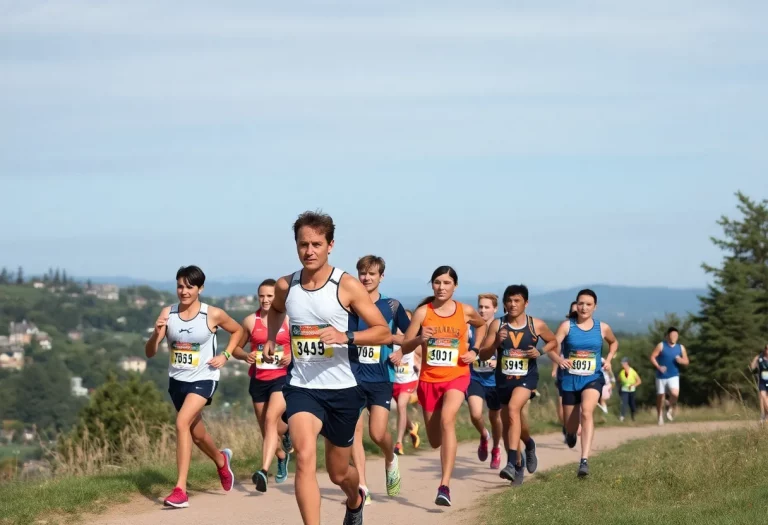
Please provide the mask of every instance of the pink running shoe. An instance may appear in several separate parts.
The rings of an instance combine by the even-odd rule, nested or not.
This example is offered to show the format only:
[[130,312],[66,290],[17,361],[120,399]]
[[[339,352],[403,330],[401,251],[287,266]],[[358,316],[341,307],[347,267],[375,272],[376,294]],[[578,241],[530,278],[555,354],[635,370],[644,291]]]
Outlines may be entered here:
[[481,438],[477,453],[478,455],[478,459],[483,463],[488,457],[488,431],[484,429],[484,432]]
[[178,508],[186,508],[189,506],[187,494],[179,487],[175,487],[172,492],[164,501],[164,505],[173,507]]
[[492,449],[491,458],[490,468],[496,470],[494,469],[499,469],[500,466],[501,452],[499,447],[497,447]]
[[218,472],[223,490],[227,492],[231,491],[234,481],[234,477],[231,468],[231,461],[232,453],[230,449],[225,449],[221,451],[225,461],[225,465],[218,469]]

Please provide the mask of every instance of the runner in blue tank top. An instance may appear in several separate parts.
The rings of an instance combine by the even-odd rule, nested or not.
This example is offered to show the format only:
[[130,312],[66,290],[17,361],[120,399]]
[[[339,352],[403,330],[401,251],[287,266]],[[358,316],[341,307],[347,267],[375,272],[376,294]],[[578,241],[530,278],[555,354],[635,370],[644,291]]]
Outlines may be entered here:
[[761,405],[761,424],[765,422],[768,411],[768,344],[766,344],[762,352],[756,356],[752,361],[750,367],[752,371],[758,374],[757,378]]
[[[594,291],[585,288],[577,296],[577,317],[563,322],[556,332],[557,343],[564,343],[564,359],[553,352],[549,354],[564,370],[562,382],[564,417],[566,421],[567,443],[571,449],[576,445],[576,435],[580,420],[582,428],[582,453],[578,473],[579,478],[589,474],[588,459],[594,434],[593,412],[601,397],[604,380],[602,369],[610,369],[611,363],[618,349],[618,342],[609,325],[592,317],[597,304],[597,297]],[[602,357],[603,340],[609,343],[609,352],[605,360]]]
[[[501,451],[499,446],[502,433],[502,423],[500,413],[501,404],[496,390],[495,372],[496,362],[495,356],[488,361],[476,360],[470,368],[471,377],[466,396],[470,411],[470,417],[473,424],[480,434],[481,440],[478,449],[478,459],[482,462],[487,461],[489,439],[492,435],[493,441],[490,466],[491,469],[498,469],[500,465]],[[485,293],[478,296],[478,305],[477,310],[481,317],[488,323],[492,321],[498,309],[498,296],[491,293]],[[475,340],[475,327],[469,326],[469,348],[478,347],[480,343]],[[488,407],[488,415],[491,428],[490,434],[483,422],[483,404],[484,400]]]
[[667,411],[667,417],[669,421],[673,421],[680,390],[679,371],[679,365],[689,365],[686,348],[678,342],[679,335],[676,327],[670,327],[667,331],[665,340],[659,343],[654,349],[650,357],[650,361],[656,369],[657,408],[658,424],[664,425],[663,412],[665,401],[665,394],[669,392],[669,407]]
[[[393,352],[393,344],[371,346],[357,345],[359,363],[357,372],[358,382],[366,398],[366,406],[369,412],[369,434],[372,440],[381,450],[385,459],[386,491],[388,496],[393,497],[400,493],[400,476],[397,457],[394,453],[394,444],[388,425],[395,373],[394,366],[390,358]],[[401,303],[395,299],[385,297],[379,291],[379,286],[384,276],[385,262],[383,258],[373,255],[368,255],[359,259],[357,265],[358,277],[372,300],[386,320],[393,335],[394,344],[400,344],[410,322]],[[359,483],[366,495],[366,505],[370,504],[371,500],[365,473],[365,451],[363,445],[363,414],[361,413],[356,426],[355,437],[352,447],[352,460],[359,473]],[[354,316],[354,322],[360,331],[368,327],[362,318]],[[398,335],[398,328],[402,333]]]

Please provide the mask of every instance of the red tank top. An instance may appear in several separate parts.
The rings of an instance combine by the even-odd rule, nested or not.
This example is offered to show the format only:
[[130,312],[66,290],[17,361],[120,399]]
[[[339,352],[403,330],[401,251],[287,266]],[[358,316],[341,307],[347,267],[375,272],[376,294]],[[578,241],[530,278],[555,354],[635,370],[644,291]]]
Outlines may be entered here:
[[[262,349],[267,340],[268,334],[268,330],[262,321],[261,312],[260,308],[256,313],[253,330],[251,332],[250,337],[251,351],[257,352],[257,356],[256,363],[252,365],[249,370],[249,376],[261,381],[268,381],[282,377],[287,374],[287,369],[279,366],[277,362],[282,356],[282,354],[276,354],[276,361],[272,363],[264,363],[262,357]],[[278,346],[282,346],[288,350],[290,347],[290,335],[287,321],[284,321],[277,335],[276,342]]]

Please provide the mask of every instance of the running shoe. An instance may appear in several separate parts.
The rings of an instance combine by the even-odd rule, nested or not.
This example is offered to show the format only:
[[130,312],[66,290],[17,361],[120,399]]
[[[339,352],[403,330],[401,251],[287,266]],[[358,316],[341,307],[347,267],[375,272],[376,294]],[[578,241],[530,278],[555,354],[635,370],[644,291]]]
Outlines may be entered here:
[[420,427],[418,422],[414,422],[411,430],[409,433],[412,443],[413,448],[417,449],[420,445],[420,438],[418,432]]
[[234,476],[231,467],[232,450],[228,449],[223,449],[221,452],[224,457],[225,463],[221,468],[217,469],[221,484],[224,491],[228,492],[232,489],[234,482]]
[[[255,485],[257,491],[264,493],[267,491],[268,479],[268,472],[262,469],[254,473],[252,477],[252,480]],[[278,464],[278,473],[279,471],[279,462]]]
[[500,471],[499,476],[503,479],[513,482],[515,481],[516,470],[515,466],[508,463],[504,468]]
[[282,440],[282,447],[284,451],[286,454],[293,453],[294,451],[291,438],[289,433],[287,430],[286,432],[282,437],[281,442]]
[[566,443],[569,448],[574,448],[577,442],[577,436],[574,434],[566,433]]
[[536,446],[534,441],[531,437],[530,442],[530,448],[526,443],[525,450],[526,467],[529,473],[534,473],[537,468],[537,463]]
[[497,447],[492,449],[491,455],[491,459],[490,468],[495,470],[500,467],[501,451],[499,447]]
[[394,449],[394,453],[397,455],[403,455],[404,453],[404,451],[402,443],[398,442],[395,446]]
[[589,475],[589,469],[587,459],[582,458],[580,462],[580,463],[577,475],[580,479]]
[[399,463],[397,455],[395,455],[390,469],[386,471],[386,485],[387,495],[391,497],[396,496],[400,493],[400,486],[401,480],[399,468]]
[[363,525],[363,514],[364,506],[365,494],[362,488],[359,490],[362,500],[360,506],[356,509],[351,509],[345,504],[346,510],[343,525]]
[[186,508],[189,506],[187,494],[179,487],[175,487],[172,492],[164,501],[164,505],[173,507],[178,508]]
[[524,456],[521,463],[522,464],[514,466],[515,472],[515,478],[511,485],[518,486],[522,485],[526,468],[525,469],[526,463]]
[[288,477],[288,465],[290,461],[290,454],[286,453],[285,459],[277,458],[277,473],[275,477],[276,483],[282,483],[286,481]]
[[477,451],[478,459],[482,462],[486,461],[488,457],[488,432],[485,428],[482,435],[481,434],[480,444]]
[[438,488],[438,492],[435,500],[435,504],[439,506],[451,506],[450,493],[450,489],[446,486],[442,485]]

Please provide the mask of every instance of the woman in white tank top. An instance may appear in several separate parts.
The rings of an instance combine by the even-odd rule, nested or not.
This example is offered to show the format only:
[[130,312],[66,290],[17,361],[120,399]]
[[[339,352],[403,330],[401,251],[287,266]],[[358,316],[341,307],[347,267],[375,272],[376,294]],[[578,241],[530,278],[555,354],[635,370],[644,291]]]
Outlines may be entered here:
[[[197,266],[181,267],[177,274],[177,295],[180,303],[164,308],[156,322],[154,332],[145,345],[146,358],[155,357],[160,342],[167,337],[169,348],[169,393],[176,409],[178,477],[174,490],[164,501],[165,505],[176,507],[189,507],[186,489],[187,478],[191,457],[192,442],[215,462],[223,489],[230,492],[233,485],[233,475],[230,465],[232,453],[229,449],[219,450],[206,430],[201,417],[203,408],[210,404],[220,377],[220,368],[228,361],[242,334],[243,328],[221,309],[200,302],[199,297],[204,285],[205,275]],[[232,334],[227,349],[217,356],[216,332],[219,326]]]

